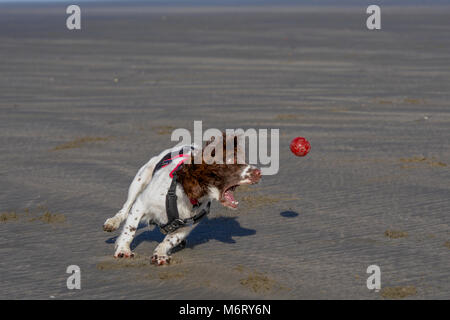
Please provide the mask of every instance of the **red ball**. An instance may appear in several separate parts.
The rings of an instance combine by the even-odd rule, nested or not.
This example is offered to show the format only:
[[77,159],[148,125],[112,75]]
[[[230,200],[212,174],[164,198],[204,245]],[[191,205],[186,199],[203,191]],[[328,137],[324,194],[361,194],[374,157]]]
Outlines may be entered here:
[[291,141],[290,145],[290,149],[293,154],[297,156],[306,156],[309,152],[311,148],[311,147],[310,143],[305,138],[301,137],[296,137]]

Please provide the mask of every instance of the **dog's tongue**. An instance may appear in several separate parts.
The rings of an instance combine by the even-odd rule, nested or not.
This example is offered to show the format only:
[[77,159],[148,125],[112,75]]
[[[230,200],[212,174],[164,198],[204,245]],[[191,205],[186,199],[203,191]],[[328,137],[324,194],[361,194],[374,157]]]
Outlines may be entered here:
[[229,207],[236,208],[237,208],[238,204],[239,204],[238,201],[235,200],[233,192],[236,188],[236,186],[233,186],[224,192],[223,196],[223,200],[226,204],[225,205]]
[[224,193],[224,197],[227,202],[234,203],[235,201],[234,195],[232,191],[230,190],[229,190]]

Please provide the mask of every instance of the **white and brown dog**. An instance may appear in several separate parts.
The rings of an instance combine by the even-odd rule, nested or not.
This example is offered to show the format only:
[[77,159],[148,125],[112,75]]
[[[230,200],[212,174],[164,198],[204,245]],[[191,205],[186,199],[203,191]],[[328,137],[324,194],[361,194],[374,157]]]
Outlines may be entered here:
[[[235,199],[233,192],[237,186],[247,184],[254,184],[260,181],[261,172],[258,168],[245,164],[238,164],[237,157],[237,137],[224,137],[214,140],[207,143],[222,144],[224,160],[221,164],[206,162],[204,153],[200,164],[194,164],[194,156],[200,149],[195,146],[180,146],[166,150],[154,157],[139,170],[129,188],[127,200],[120,211],[113,217],[106,220],[103,227],[105,231],[111,232],[119,228],[121,222],[126,221],[120,236],[116,240],[114,258],[127,258],[135,256],[130,249],[130,245],[142,218],[149,223],[159,225],[162,231],[167,234],[165,238],[155,249],[152,258],[152,263],[162,265],[170,262],[170,253],[173,248],[185,243],[185,239],[194,227],[196,222],[208,212],[211,200],[217,200],[224,206],[234,209],[238,208],[238,203]],[[230,163],[228,156],[229,149],[234,150],[234,162]],[[175,195],[169,200],[168,193],[171,189]],[[174,219],[169,211],[175,211],[178,219]],[[231,143],[235,146],[230,148],[225,147]]]

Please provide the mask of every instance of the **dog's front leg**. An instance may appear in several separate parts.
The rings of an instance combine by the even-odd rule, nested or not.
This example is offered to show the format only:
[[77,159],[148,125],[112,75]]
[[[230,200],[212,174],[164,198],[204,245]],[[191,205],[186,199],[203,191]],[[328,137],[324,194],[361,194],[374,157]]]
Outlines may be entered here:
[[161,265],[170,263],[170,258],[171,260],[170,254],[172,249],[183,243],[185,239],[192,230],[194,226],[190,225],[190,226],[183,227],[171,233],[167,234],[163,241],[158,245],[154,251],[151,261],[152,264]]
[[142,205],[139,203],[135,203],[132,208],[130,213],[127,219],[121,234],[116,241],[115,246],[115,251],[114,258],[124,258],[133,257],[134,255],[130,248],[130,245],[135,235],[138,226],[141,219],[145,212]]

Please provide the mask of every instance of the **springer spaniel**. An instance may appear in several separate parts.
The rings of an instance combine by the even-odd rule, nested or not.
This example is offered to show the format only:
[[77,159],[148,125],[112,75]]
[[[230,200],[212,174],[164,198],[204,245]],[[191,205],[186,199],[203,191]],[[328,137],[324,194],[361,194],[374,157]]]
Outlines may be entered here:
[[[208,213],[211,200],[216,200],[226,207],[236,209],[238,205],[233,193],[237,186],[241,185],[258,183],[261,177],[261,171],[257,168],[242,162],[238,163],[238,145],[236,136],[228,137],[224,136],[218,139],[211,139],[206,145],[202,153],[201,164],[194,164],[194,156],[201,152],[199,148],[194,145],[177,147],[166,150],[154,157],[139,170],[129,188],[127,200],[120,211],[113,217],[106,220],[103,227],[105,231],[111,232],[119,228],[122,221],[127,220],[120,235],[116,240],[114,258],[128,258],[133,256],[130,246],[139,224],[142,219],[150,224],[159,225],[166,237],[155,249],[151,260],[152,264],[161,265],[170,263],[170,253],[173,248],[185,245],[185,239],[194,227],[196,222]],[[223,148],[223,165],[207,161],[206,150],[209,145],[215,147]],[[230,164],[230,151],[225,147],[229,143],[233,144],[230,149],[234,149],[234,155]],[[220,149],[213,149],[208,159],[215,157],[215,151]],[[170,190],[174,191],[170,200],[168,195]],[[178,217],[173,218],[173,211]]]

